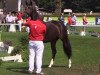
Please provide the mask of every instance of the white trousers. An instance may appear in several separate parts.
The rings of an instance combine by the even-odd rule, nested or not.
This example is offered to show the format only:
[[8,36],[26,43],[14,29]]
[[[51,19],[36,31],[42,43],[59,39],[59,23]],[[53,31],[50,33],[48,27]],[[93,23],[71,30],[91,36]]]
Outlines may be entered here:
[[42,69],[42,59],[43,55],[44,47],[43,41],[29,41],[29,71],[33,71],[34,69],[34,64],[35,62],[36,69],[36,73],[40,73]]

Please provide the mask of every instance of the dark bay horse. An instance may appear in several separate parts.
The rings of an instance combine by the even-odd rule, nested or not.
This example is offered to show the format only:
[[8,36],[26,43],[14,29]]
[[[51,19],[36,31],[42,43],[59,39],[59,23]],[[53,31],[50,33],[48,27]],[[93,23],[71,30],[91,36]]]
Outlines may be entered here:
[[[68,66],[70,69],[71,65],[71,61],[72,51],[69,39],[68,38],[67,29],[63,22],[57,21],[51,21],[49,22],[44,22],[46,26],[46,32],[45,36],[44,43],[46,43],[50,42],[51,46],[52,53],[52,57],[51,61],[49,65],[49,67],[53,67],[52,66],[54,62],[55,57],[57,52],[56,48],[56,44],[58,39],[62,39],[61,40],[63,44],[63,48],[64,52],[68,58],[69,62]],[[26,8],[24,13],[27,14],[28,14],[29,17],[35,16],[36,15],[31,13],[33,12],[35,7],[32,5],[32,1],[31,3],[28,3],[26,2],[27,7]]]

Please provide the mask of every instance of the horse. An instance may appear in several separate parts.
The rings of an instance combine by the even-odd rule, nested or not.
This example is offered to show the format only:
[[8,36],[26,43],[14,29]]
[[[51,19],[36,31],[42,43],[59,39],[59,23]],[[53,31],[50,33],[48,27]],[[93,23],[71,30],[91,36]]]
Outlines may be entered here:
[[[48,67],[52,67],[54,63],[55,57],[57,52],[56,48],[56,44],[59,38],[62,42],[63,46],[63,48],[64,52],[68,58],[68,63],[69,61],[68,65],[69,69],[71,66],[71,62],[72,50],[70,42],[68,38],[67,29],[63,22],[59,21],[55,21],[53,20],[49,22],[44,22],[46,26],[46,30],[45,39],[43,40],[45,44],[46,43],[50,42],[51,46],[52,54],[52,58]],[[32,1],[30,0],[30,3],[28,3],[26,2],[27,7],[26,8],[24,13],[28,15],[30,17],[34,15],[33,13],[32,15],[33,10],[35,9],[36,10],[34,6],[32,5]],[[40,16],[40,20],[41,19],[43,20],[43,16],[42,18]],[[41,16],[38,12],[37,13]]]

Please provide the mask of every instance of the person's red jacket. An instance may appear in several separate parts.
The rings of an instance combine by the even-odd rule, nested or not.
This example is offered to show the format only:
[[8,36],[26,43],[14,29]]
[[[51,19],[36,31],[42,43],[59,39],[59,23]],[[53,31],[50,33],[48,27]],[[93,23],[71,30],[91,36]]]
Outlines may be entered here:
[[72,25],[72,18],[70,17],[68,17],[68,25]]
[[28,21],[27,21],[26,25],[29,26],[30,30],[29,36],[29,40],[40,41],[42,41],[44,38],[44,36],[46,32],[46,27],[44,23],[40,20],[32,21],[34,20],[30,20]]
[[83,20],[83,25],[86,25],[88,22],[86,17],[84,15]]
[[23,15],[21,12],[18,12],[17,18],[19,19],[17,20],[21,20]]

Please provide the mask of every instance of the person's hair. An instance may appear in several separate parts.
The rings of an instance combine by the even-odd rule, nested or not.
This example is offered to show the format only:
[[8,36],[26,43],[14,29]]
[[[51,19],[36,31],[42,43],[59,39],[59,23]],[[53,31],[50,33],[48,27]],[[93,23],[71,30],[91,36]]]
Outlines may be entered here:
[[37,11],[35,10],[33,10],[31,15],[31,19],[34,20],[35,20],[39,19],[39,15]]

